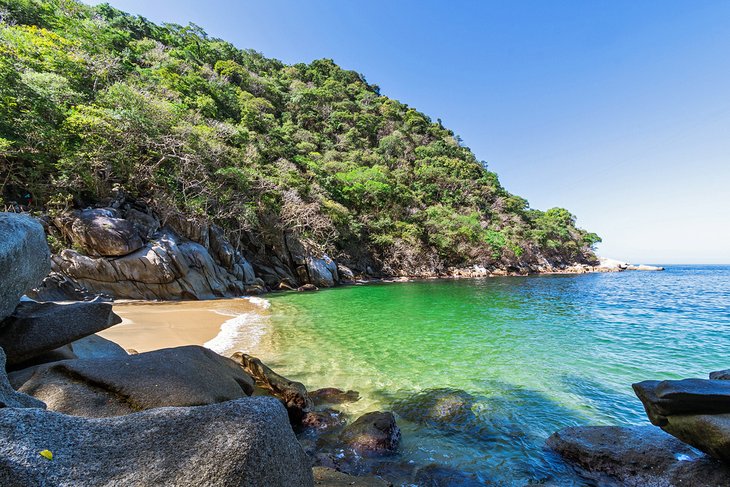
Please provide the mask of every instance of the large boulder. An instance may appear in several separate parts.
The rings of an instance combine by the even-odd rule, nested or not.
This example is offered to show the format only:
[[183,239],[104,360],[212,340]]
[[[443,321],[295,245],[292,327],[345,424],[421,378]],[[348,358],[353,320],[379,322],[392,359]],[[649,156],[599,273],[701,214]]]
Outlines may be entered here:
[[0,347],[5,349],[9,366],[17,364],[119,323],[122,319],[112,312],[112,304],[100,302],[83,302],[67,304],[41,303],[26,301],[19,304],[11,316],[0,322]]
[[74,250],[67,249],[52,257],[54,270],[70,277],[90,291],[97,293],[101,292],[118,298],[162,300],[179,299],[207,299],[245,295],[250,286],[256,286],[258,282],[253,275],[253,269],[241,255],[219,246],[216,255],[230,263],[229,267],[221,266],[206,247],[199,243],[184,239],[169,229],[163,229],[156,234],[155,238],[133,253],[114,259],[84,255]]
[[375,411],[363,415],[344,429],[340,436],[342,442],[358,454],[367,456],[387,454],[395,452],[400,444],[401,433],[392,413]]
[[220,356],[205,348],[197,346],[185,346],[119,357],[67,360],[39,366],[9,374],[11,383],[21,391],[44,401],[51,410],[77,416],[94,417],[118,416],[143,410],[168,406],[196,406],[216,403],[245,397],[253,392],[253,380],[247,375],[231,360]]
[[310,256],[307,257],[306,264],[310,282],[318,287],[332,287],[339,282],[338,270],[336,262],[324,254],[321,258]]
[[[288,423],[285,410],[277,400],[266,397],[255,397],[195,408],[161,408],[116,418],[88,419],[35,409],[1,409],[0,417],[0,485],[11,486],[51,485],[60,487],[83,486],[138,486],[161,485],[194,486],[313,486],[313,480],[311,468]],[[53,454],[53,460],[48,460],[38,453],[47,449]]]
[[4,351],[0,347],[0,408],[10,407],[15,408],[46,408],[45,404],[41,401],[25,394],[17,392],[11,385],[5,370],[5,361],[6,359]]
[[0,213],[0,320],[10,315],[16,307],[21,296],[30,289],[38,285],[50,270],[50,255],[43,228],[37,221],[28,216],[11,213]]
[[730,381],[722,380],[686,379],[677,381],[645,381],[633,385],[634,390],[644,405],[647,415],[653,424],[661,427],[664,431],[693,446],[719,459],[730,462]]
[[266,391],[281,401],[285,406],[293,423],[299,423],[306,412],[313,408],[313,403],[304,385],[298,382],[289,380],[275,372],[256,358],[241,352],[237,352],[230,357],[236,363],[250,376],[255,380],[256,386]]
[[622,485],[629,487],[716,486],[730,485],[730,468],[718,461],[700,452],[652,426],[626,427],[593,426],[566,428],[552,435],[547,441],[547,445],[568,461],[579,467],[583,474],[604,482],[606,474]]
[[77,211],[60,216],[55,221],[56,227],[60,229],[66,238],[72,241],[76,247],[82,249],[87,255],[115,257],[126,255],[139,249],[144,245],[143,236],[133,222],[119,217],[119,213],[116,209],[106,208],[96,208]]
[[28,291],[26,295],[30,298],[37,301],[90,301],[94,300],[109,301],[114,301],[111,297],[104,294],[92,292],[76,281],[68,276],[57,272],[51,272],[48,276],[43,279],[39,286]]

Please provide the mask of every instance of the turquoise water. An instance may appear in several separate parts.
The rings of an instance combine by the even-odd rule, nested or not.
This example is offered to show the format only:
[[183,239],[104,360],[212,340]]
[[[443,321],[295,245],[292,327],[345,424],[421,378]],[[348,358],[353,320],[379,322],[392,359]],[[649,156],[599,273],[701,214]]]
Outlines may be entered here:
[[[364,398],[343,408],[352,417],[371,410],[395,410],[404,436],[399,454],[392,460],[407,465],[437,464],[466,473],[479,484],[522,485],[537,483],[553,485],[590,485],[542,446],[549,434],[565,426],[596,424],[647,424],[640,404],[631,391],[631,383],[646,379],[676,379],[686,377],[705,377],[708,371],[730,367],[730,266],[673,266],[662,272],[633,272],[563,276],[514,277],[349,286],[315,293],[293,293],[272,296],[267,336],[249,347],[278,371],[313,388],[330,386],[358,390]],[[443,387],[470,398],[467,416],[423,423],[416,412],[434,402],[420,399]]]

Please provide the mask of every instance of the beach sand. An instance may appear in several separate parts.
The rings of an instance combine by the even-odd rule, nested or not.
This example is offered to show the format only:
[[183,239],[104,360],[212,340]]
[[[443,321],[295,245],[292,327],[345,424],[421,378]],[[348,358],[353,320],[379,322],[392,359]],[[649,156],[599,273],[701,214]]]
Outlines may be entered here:
[[224,299],[220,300],[172,302],[145,302],[141,301],[114,303],[114,310],[124,321],[120,324],[98,333],[101,336],[113,341],[126,349],[133,349],[139,352],[186,345],[203,345],[218,336],[224,323],[238,316],[265,312],[262,307],[246,299]]

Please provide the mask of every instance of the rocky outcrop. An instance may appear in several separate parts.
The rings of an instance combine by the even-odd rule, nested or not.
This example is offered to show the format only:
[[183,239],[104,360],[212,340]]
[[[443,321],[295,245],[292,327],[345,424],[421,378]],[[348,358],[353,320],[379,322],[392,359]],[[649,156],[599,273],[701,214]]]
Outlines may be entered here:
[[98,300],[112,302],[113,298],[107,294],[89,291],[88,289],[73,279],[66,275],[58,272],[52,272],[45,277],[39,286],[28,291],[26,295],[30,298],[37,301],[85,301]]
[[[162,408],[116,418],[88,419],[34,409],[1,409],[0,417],[0,485],[15,486],[27,485],[82,486],[202,485],[209,486],[313,486],[312,470],[288,423],[285,409],[274,398],[258,397],[193,408]],[[51,462],[38,453],[46,448],[53,454]]]
[[186,346],[143,353],[122,357],[68,360],[43,365],[10,374],[11,383],[20,391],[44,401],[51,410],[77,416],[94,417],[105,417],[122,415],[149,409],[170,406],[196,406],[216,403],[240,398],[253,393],[253,380],[232,361],[200,346]]
[[332,287],[339,282],[339,278],[337,264],[325,254],[320,258],[309,256],[306,261],[307,269],[309,277],[309,281],[314,285],[318,287]]
[[66,249],[53,256],[53,269],[60,277],[47,279],[34,295],[40,299],[83,298],[87,295],[101,293],[117,298],[140,299],[207,299],[219,297],[233,297],[262,291],[263,281],[257,280],[251,265],[228,241],[220,228],[177,218],[171,220],[166,227],[143,205],[126,202],[122,199],[112,207],[97,208],[68,212],[49,221],[48,231],[62,240],[73,244],[74,249]]
[[275,397],[279,399],[285,406],[293,423],[299,423],[305,412],[313,408],[313,404],[308,394],[304,385],[298,382],[292,381],[276,373],[256,358],[238,351],[230,357],[236,363],[250,376],[255,380],[256,386],[265,390]]
[[634,391],[642,402],[651,422],[668,433],[716,458],[730,462],[730,381],[723,380],[685,379],[676,381],[645,381],[633,385]]
[[347,446],[360,455],[379,455],[393,453],[398,449],[401,437],[401,433],[392,413],[375,411],[363,415],[344,429],[340,436],[341,441]]
[[0,347],[5,349],[9,366],[17,364],[107,328],[121,322],[120,318],[112,312],[112,307],[109,303],[95,302],[84,302],[68,304],[21,302],[13,313],[0,323]]
[[38,285],[50,270],[49,259],[50,255],[43,228],[38,222],[28,216],[10,213],[0,213],[0,284],[2,288],[0,292],[0,320],[10,315],[16,307],[21,296],[28,290]]
[[394,405],[394,410],[401,416],[409,420],[443,430],[460,431],[470,431],[478,425],[479,421],[472,409],[474,398],[468,393],[462,390],[447,388],[440,388],[423,391],[398,401]]
[[11,385],[5,371],[5,352],[0,347],[0,408],[45,408],[46,406],[43,402],[25,394],[16,391]]
[[547,441],[547,445],[568,461],[579,467],[584,475],[594,478],[607,485],[611,485],[605,477],[608,476],[621,485],[629,487],[717,486],[730,485],[730,469],[720,462],[705,455],[658,429],[650,426],[638,427],[616,427],[594,426],[566,428],[552,435]]

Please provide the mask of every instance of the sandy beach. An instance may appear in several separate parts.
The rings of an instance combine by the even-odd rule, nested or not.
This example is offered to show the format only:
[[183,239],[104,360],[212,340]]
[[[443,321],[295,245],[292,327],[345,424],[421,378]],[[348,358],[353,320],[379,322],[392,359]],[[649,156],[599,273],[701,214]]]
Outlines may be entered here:
[[99,333],[102,336],[117,343],[126,349],[132,349],[141,352],[176,346],[213,344],[212,348],[226,349],[225,337],[221,335],[221,326],[239,317],[265,313],[266,306],[262,306],[263,300],[253,302],[247,299],[223,299],[206,301],[158,302],[139,301],[114,303],[114,311],[123,319],[122,323]]

